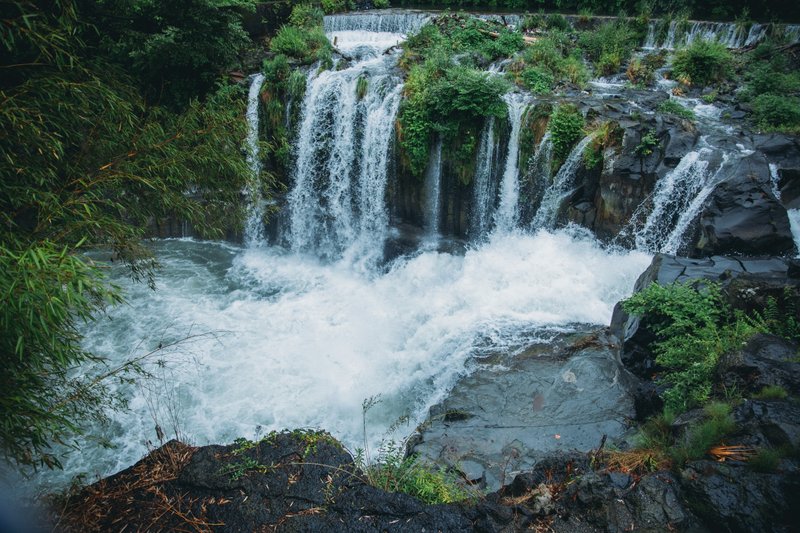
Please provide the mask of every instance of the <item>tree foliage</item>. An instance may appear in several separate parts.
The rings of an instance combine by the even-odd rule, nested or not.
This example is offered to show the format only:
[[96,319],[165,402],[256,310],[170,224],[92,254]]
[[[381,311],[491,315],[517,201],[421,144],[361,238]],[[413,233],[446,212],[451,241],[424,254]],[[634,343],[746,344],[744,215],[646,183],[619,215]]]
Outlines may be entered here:
[[4,183],[0,189],[0,349],[3,371],[0,381],[0,448],[6,457],[21,464],[56,466],[59,460],[48,450],[51,442],[63,442],[88,416],[101,417],[108,401],[103,387],[88,387],[80,378],[74,379],[74,368],[94,357],[80,348],[79,324],[92,320],[105,304],[119,302],[122,294],[105,280],[102,267],[82,254],[98,246],[126,264],[134,277],[147,279],[156,263],[142,241],[148,222],[172,215],[187,219],[208,236],[220,235],[221,227],[242,219],[239,194],[250,174],[240,150],[245,134],[243,90],[232,86],[219,86],[204,102],[189,100],[181,113],[147,105],[134,80],[124,74],[120,64],[98,59],[78,36],[89,33],[74,2],[62,0],[55,2],[11,2],[3,5],[3,30],[0,40],[4,53],[0,66],[5,74],[0,83],[0,171]]

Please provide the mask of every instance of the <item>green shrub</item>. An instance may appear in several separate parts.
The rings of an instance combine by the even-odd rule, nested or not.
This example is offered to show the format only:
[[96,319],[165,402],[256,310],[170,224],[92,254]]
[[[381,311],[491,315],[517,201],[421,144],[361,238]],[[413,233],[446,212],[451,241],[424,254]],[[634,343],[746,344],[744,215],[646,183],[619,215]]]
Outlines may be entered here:
[[644,87],[653,83],[654,79],[654,70],[643,60],[636,58],[630,62],[626,70],[626,75],[631,84],[638,87]]
[[384,9],[389,7],[390,5],[390,1],[388,0],[372,0],[372,4],[374,8],[379,9]]
[[321,0],[322,9],[326,14],[330,14],[344,11],[355,8],[355,3],[351,0]]
[[627,61],[631,54],[638,44],[638,36],[626,21],[619,20],[614,22],[607,22],[593,30],[581,32],[578,41],[580,47],[601,75],[611,75],[619,71],[622,64]]
[[563,15],[559,14],[549,14],[546,18],[545,24],[548,30],[555,30],[566,31],[570,29],[569,23]]
[[643,134],[640,141],[635,150],[638,155],[642,157],[646,157],[652,154],[654,150],[660,143],[655,131],[649,130]]
[[318,26],[322,26],[324,13],[320,8],[309,3],[303,3],[295,6],[292,10],[289,20],[290,25],[301,28],[310,28]]
[[703,86],[723,81],[729,77],[732,71],[733,58],[725,46],[714,41],[698,40],[687,47],[675,52],[673,63],[673,74],[676,79],[686,79],[692,84]]
[[662,102],[658,107],[658,111],[666,114],[670,114],[689,120],[694,120],[695,116],[693,111],[686,108],[676,101],[669,99]]
[[381,452],[377,462],[368,465],[362,454],[356,454],[356,464],[363,472],[369,484],[388,492],[398,492],[408,494],[427,504],[446,504],[475,498],[475,493],[460,485],[458,476],[442,467],[424,463],[420,461],[415,457],[405,457],[402,449],[390,442]]
[[689,284],[676,283],[664,286],[654,283],[623,302],[623,308],[629,313],[646,317],[647,325],[657,338],[652,347],[656,362],[665,370],[660,379],[670,387],[663,395],[665,400],[665,409],[674,413],[679,413],[705,402],[710,396],[713,375],[719,358],[727,346],[720,340],[720,329],[727,311],[718,285],[709,282],[703,289],[697,289]]
[[793,132],[800,131],[800,98],[782,95],[768,94],[762,94],[754,99],[752,103],[753,111],[753,116],[759,128],[766,130],[780,130]]
[[775,450],[770,448],[760,448],[753,457],[749,459],[748,464],[754,471],[764,473],[777,472],[781,459],[784,454],[779,450]]
[[551,73],[536,67],[527,67],[520,73],[519,77],[524,86],[534,93],[541,94],[547,94],[552,90],[555,81]]
[[317,60],[323,60],[330,55],[331,46],[324,32],[321,27],[307,28],[300,28],[284,24],[270,42],[270,50],[275,53],[298,59],[307,64]]
[[563,162],[569,154],[572,148],[583,136],[584,118],[577,108],[571,104],[562,104],[556,108],[551,117],[549,124],[549,129],[551,132],[551,139],[553,143],[553,155],[555,160],[559,162]]

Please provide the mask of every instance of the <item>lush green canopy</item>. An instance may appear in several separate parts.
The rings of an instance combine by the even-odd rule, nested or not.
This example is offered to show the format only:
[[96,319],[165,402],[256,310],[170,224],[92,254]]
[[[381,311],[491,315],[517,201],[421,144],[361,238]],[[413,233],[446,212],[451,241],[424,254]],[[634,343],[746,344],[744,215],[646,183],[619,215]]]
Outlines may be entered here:
[[[238,23],[240,8],[250,1],[195,0],[86,2],[61,0],[3,2],[0,6],[2,22],[0,72],[0,322],[0,449],[7,458],[22,464],[56,465],[59,460],[48,452],[50,443],[64,440],[88,416],[102,416],[101,402],[106,400],[102,383],[88,384],[70,377],[72,368],[93,357],[80,348],[79,324],[91,320],[105,303],[120,301],[120,292],[104,280],[103,268],[82,254],[90,248],[101,247],[129,266],[134,277],[150,275],[155,264],[142,241],[148,223],[170,215],[185,218],[207,235],[219,235],[224,223],[241,219],[240,194],[250,176],[241,149],[246,130],[242,89],[213,83],[221,71],[231,66],[246,41]],[[226,32],[239,36],[238,40],[225,41]],[[169,12],[180,13],[181,20],[170,18]],[[130,21],[136,21],[131,30],[123,30]],[[154,106],[149,102],[162,102],[170,107]]]

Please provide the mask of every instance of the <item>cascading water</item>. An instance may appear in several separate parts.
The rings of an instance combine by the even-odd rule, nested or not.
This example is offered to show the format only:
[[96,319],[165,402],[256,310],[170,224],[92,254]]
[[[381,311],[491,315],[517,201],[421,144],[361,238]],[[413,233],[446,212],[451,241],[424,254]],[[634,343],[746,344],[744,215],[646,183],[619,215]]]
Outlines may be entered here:
[[488,233],[492,217],[496,194],[496,185],[494,181],[493,171],[496,163],[497,144],[495,134],[495,117],[489,117],[481,133],[474,182],[473,202],[471,216],[470,234],[476,239]]
[[528,165],[527,174],[530,184],[529,188],[530,192],[529,204],[533,212],[537,211],[541,204],[542,198],[550,183],[552,165],[553,147],[551,136],[549,129],[543,136],[535,152]]
[[534,218],[533,229],[548,229],[554,227],[559,210],[563,202],[573,190],[574,179],[577,171],[581,166],[584,150],[593,139],[593,135],[587,135],[574,147],[554,178],[552,183],[544,192],[540,206]]
[[393,132],[392,126],[400,103],[402,84],[400,78],[392,73],[397,55],[381,55],[374,58],[372,51],[366,51],[367,58],[346,69],[310,74],[302,109],[302,117],[295,149],[296,157],[293,188],[288,197],[290,225],[289,244],[293,251],[312,252],[330,258],[338,258],[351,246],[358,245],[361,249],[370,244],[378,255],[387,229],[388,217],[384,203],[389,147]]
[[[635,232],[635,242],[637,249],[653,252],[660,251],[672,234],[676,221],[687,208],[697,194],[702,188],[708,175],[708,162],[705,158],[712,152],[709,148],[701,148],[700,150],[687,153],[680,161],[676,167],[659,180],[652,194],[652,209],[642,228]],[[635,221],[639,217],[635,213],[633,217]]]
[[425,224],[428,231],[432,236],[436,236],[439,232],[441,212],[441,181],[442,159],[442,141],[439,136],[431,152],[425,177]]
[[516,228],[519,215],[518,209],[519,197],[519,170],[518,166],[519,146],[519,139],[522,120],[525,111],[528,105],[528,99],[525,95],[517,93],[508,93],[503,98],[508,107],[508,112],[511,129],[506,159],[505,168],[500,186],[500,193],[499,204],[494,216],[495,222],[495,231],[508,232]]
[[253,246],[263,242],[263,202],[258,198],[259,194],[258,182],[262,167],[260,157],[259,144],[259,93],[265,77],[260,73],[253,76],[249,90],[246,117],[248,128],[247,132],[246,145],[247,162],[251,170],[251,186],[248,194],[252,199],[249,204],[248,213],[245,229],[245,241],[248,246]]

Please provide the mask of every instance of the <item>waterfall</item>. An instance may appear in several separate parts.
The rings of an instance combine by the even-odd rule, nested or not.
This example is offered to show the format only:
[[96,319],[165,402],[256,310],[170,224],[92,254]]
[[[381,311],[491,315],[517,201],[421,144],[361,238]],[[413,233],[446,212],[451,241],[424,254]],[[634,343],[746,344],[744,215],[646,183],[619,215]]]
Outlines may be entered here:
[[778,173],[778,166],[773,163],[769,163],[768,167],[770,171],[770,179],[771,189],[776,199],[781,200],[780,183],[780,177]]
[[512,127],[508,145],[505,167],[500,187],[500,195],[499,204],[495,216],[495,230],[502,232],[507,232],[512,230],[516,227],[518,219],[519,187],[519,171],[518,167],[519,141],[520,132],[523,115],[528,103],[526,96],[518,93],[507,93],[503,98],[508,107],[509,119]]
[[429,233],[435,236],[439,233],[440,226],[441,206],[441,178],[442,156],[442,141],[440,135],[432,152],[431,152],[425,178],[425,222]]
[[541,204],[542,198],[550,183],[550,177],[552,166],[553,145],[551,137],[551,132],[548,130],[542,138],[534,154],[529,163],[527,174],[530,181],[529,189],[530,193],[529,203],[532,210],[537,210]]
[[653,50],[657,48],[656,37],[656,31],[658,24],[658,20],[650,20],[648,23],[648,29],[644,44],[643,44],[642,48],[646,50]]
[[495,118],[490,116],[481,132],[474,182],[474,192],[471,219],[470,233],[476,238],[483,236],[487,233],[491,219],[496,195],[496,190],[493,173],[496,161],[497,143],[495,135]]
[[675,48],[675,43],[677,26],[678,22],[676,20],[672,20],[669,24],[668,31],[667,35],[662,47],[666,49],[671,50]]
[[590,134],[585,137],[574,147],[554,178],[552,183],[544,192],[541,204],[534,218],[533,229],[552,228],[555,224],[557,215],[562,203],[573,191],[574,178],[582,162],[583,153],[588,144],[592,141],[594,135]]
[[800,258],[800,209],[787,209],[787,215],[789,219],[790,227],[794,242],[796,247],[798,251],[796,257]]
[[[386,55],[359,62],[349,68],[338,71],[310,72],[302,108],[301,121],[295,149],[294,184],[288,196],[288,207],[290,223],[289,244],[293,251],[313,252],[328,258],[340,257],[346,249],[358,243],[362,246],[368,242],[375,253],[381,248],[388,221],[384,200],[387,175],[388,151],[393,132],[392,127],[399,105],[402,86],[400,78],[391,73],[397,59],[396,55]],[[367,82],[367,92],[359,100],[358,85]]]
[[261,170],[261,164],[259,146],[259,93],[264,80],[264,75],[260,73],[253,76],[249,90],[246,114],[247,125],[246,150],[247,163],[251,170],[250,185],[247,193],[251,199],[248,209],[248,213],[244,232],[245,244],[249,247],[255,246],[263,242],[264,237],[263,232],[263,202],[260,197],[259,183]]
[[664,253],[677,254],[684,240],[684,235],[690,224],[696,220],[708,197],[714,189],[720,182],[719,177],[723,168],[728,164],[731,158],[731,153],[725,153],[722,158],[722,162],[715,173],[709,176],[705,173],[701,174],[709,177],[703,182],[699,183],[700,189],[685,209],[681,210],[677,221],[661,247],[660,251]]
[[417,32],[431,19],[431,15],[427,13],[415,12],[369,11],[365,12],[331,15],[324,16],[324,29],[326,33],[352,31],[401,34],[406,36]]
[[674,229],[676,220],[688,207],[694,197],[701,188],[707,176],[708,161],[702,158],[708,156],[712,151],[707,148],[702,148],[698,151],[692,151],[683,156],[678,165],[658,181],[652,194],[652,202],[653,208],[642,228],[635,232],[636,249],[654,252],[660,251],[662,246],[666,243]]

